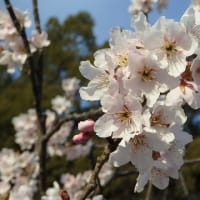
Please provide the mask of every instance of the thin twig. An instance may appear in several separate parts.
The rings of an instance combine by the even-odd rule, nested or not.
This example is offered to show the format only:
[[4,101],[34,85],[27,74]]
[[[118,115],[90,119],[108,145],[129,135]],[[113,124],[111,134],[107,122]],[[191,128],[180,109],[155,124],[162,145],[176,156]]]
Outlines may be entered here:
[[181,183],[182,189],[183,187],[184,196],[189,200],[190,199],[189,196],[189,191],[185,182],[185,180],[183,176],[182,172],[179,172],[179,179]]
[[85,200],[90,194],[97,186],[97,181],[98,175],[105,162],[107,161],[111,152],[114,151],[118,143],[119,142],[115,142],[111,143],[108,143],[105,148],[103,153],[99,158],[98,156],[97,161],[94,169],[93,172],[92,176],[91,176],[89,181],[84,190],[83,189],[83,194],[81,195],[80,200]]
[[152,183],[153,182],[149,181],[147,191],[145,198],[145,200],[150,200],[151,196],[152,188]]
[[168,189],[166,189],[163,191],[163,195],[162,200],[167,200],[168,193]]
[[116,172],[114,176],[117,177],[121,177],[130,175],[134,174],[138,172],[137,170],[131,170],[127,171],[120,171]]
[[49,131],[47,133],[44,137],[43,139],[47,141],[53,136],[53,134],[57,132],[61,127],[64,123],[72,120],[76,122],[90,118],[97,117],[95,116],[100,116],[102,114],[102,110],[100,108],[98,109],[92,109],[86,112],[80,113],[74,113],[70,114],[63,119],[59,122]]
[[32,0],[33,9],[33,13],[34,19],[36,30],[40,33],[41,33],[41,29],[40,20],[38,9],[38,1],[36,0]]
[[200,158],[195,158],[197,159],[185,160],[184,159],[184,164],[191,164],[200,163]]

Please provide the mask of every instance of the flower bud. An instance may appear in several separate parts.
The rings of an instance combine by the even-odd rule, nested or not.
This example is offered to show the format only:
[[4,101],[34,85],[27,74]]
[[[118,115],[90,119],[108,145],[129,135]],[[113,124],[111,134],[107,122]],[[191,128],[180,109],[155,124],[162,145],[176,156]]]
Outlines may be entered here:
[[94,128],[94,124],[95,122],[91,119],[87,119],[89,120],[81,121],[80,121],[78,125],[78,129],[82,132],[93,132]]
[[91,138],[93,134],[86,132],[81,132],[78,134],[73,136],[72,141],[76,144],[82,144],[86,142]]

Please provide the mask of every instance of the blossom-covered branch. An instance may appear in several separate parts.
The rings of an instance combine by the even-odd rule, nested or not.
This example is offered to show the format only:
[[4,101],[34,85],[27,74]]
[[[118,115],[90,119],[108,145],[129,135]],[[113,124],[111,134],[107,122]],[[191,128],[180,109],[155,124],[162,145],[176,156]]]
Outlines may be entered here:
[[44,136],[43,140],[49,141],[47,140],[51,139],[49,138],[52,137],[54,133],[60,129],[60,128],[64,123],[72,120],[73,121],[78,122],[82,120],[84,120],[90,118],[95,118],[101,115],[102,114],[102,110],[100,108],[98,109],[92,109],[86,112],[78,113],[73,113],[68,115],[63,119],[57,123],[56,124],[52,129],[48,131],[46,135]]
[[97,186],[97,181],[98,175],[105,162],[108,160],[110,153],[114,151],[118,143],[118,141],[115,141],[109,140],[108,144],[105,147],[103,152],[101,156],[97,158],[97,161],[95,166],[93,170],[92,176],[91,176],[89,181],[84,190],[83,189],[83,194],[81,195],[80,200],[84,200],[89,196],[92,191],[94,191]]
[[12,20],[13,23],[19,35],[20,35],[23,42],[24,48],[26,52],[27,56],[27,60],[30,67],[31,73],[31,79],[33,92],[35,100],[35,105],[39,121],[39,122],[42,128],[44,126],[42,122],[43,120],[42,112],[41,107],[41,101],[40,88],[39,84],[40,85],[36,71],[36,69],[34,63],[34,62],[29,44],[25,30],[24,26],[20,24],[19,20],[18,20],[11,4],[9,0],[4,0],[8,11]]

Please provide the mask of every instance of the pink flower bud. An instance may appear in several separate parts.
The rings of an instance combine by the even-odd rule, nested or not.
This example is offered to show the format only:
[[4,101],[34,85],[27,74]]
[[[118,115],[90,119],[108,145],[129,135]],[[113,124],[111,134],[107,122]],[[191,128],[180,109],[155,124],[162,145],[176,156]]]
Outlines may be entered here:
[[95,122],[91,119],[87,119],[89,120],[81,121],[80,121],[78,125],[78,129],[82,132],[93,132],[94,128],[94,126]]
[[91,138],[93,134],[86,132],[87,133],[83,132],[81,132],[78,134],[73,136],[72,141],[76,144],[82,144],[86,142]]

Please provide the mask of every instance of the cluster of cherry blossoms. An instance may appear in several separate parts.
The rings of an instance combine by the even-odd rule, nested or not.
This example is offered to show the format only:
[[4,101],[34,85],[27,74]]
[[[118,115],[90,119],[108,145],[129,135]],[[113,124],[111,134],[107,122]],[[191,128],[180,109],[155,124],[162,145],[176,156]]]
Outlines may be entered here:
[[26,151],[22,153],[14,152],[13,150],[5,148],[1,150],[0,155],[0,197],[3,199],[8,199],[8,195],[9,196],[9,200],[20,199],[32,199],[33,195],[37,188],[37,183],[36,179],[39,173],[39,169],[38,156],[34,153]]
[[148,23],[144,14],[140,12],[132,18],[132,22],[135,32],[128,30],[124,30],[117,27],[111,31],[111,37],[109,41],[110,48],[99,50],[94,55],[94,66],[88,61],[82,61],[79,68],[82,75],[89,80],[88,86],[80,88],[80,94],[83,99],[92,101],[99,100],[104,114],[95,122],[94,129],[97,135],[102,138],[110,138],[120,140],[117,149],[111,153],[109,161],[115,166],[118,167],[127,163],[132,163],[139,172],[135,188],[135,192],[139,192],[143,191],[144,187],[149,180],[158,188],[163,189],[167,187],[169,182],[169,177],[177,179],[179,175],[178,171],[184,162],[183,159],[185,145],[192,141],[192,136],[183,131],[183,125],[187,119],[182,106],[186,103],[194,109],[200,108],[200,72],[199,37],[198,32],[200,24],[199,21],[200,10],[194,2],[184,13],[179,22],[161,16],[153,26]]
[[[62,190],[66,191],[70,198],[68,199],[79,200],[82,194],[84,186],[89,182],[91,175],[92,177],[92,172],[93,171],[89,170],[82,173],[78,173],[78,174],[74,176],[74,175],[67,173],[62,175],[61,178]],[[99,175],[98,175],[101,186],[104,186],[112,177],[114,173],[111,166],[108,162],[104,164],[104,165],[100,171]],[[54,187],[48,189],[45,196],[41,199],[44,200],[52,200],[50,199],[62,200],[60,192],[61,190],[61,188],[57,182],[54,182]],[[103,196],[101,195],[94,195],[93,197],[85,199],[88,200],[104,200]]]
[[131,4],[128,9],[128,11],[132,14],[136,14],[140,12],[147,13],[148,13],[152,10],[155,3],[157,3],[157,7],[159,11],[160,10],[165,7],[166,7],[166,6],[168,2],[168,0],[131,0]]
[[[17,70],[15,69],[19,69],[21,70],[23,65],[26,61],[28,56],[24,46],[23,41],[21,37],[18,33],[14,25],[13,24],[12,20],[7,12],[1,9],[0,10],[0,38],[1,42],[0,47],[0,65],[5,65],[7,66],[7,70],[9,73],[13,73]],[[48,46],[51,42],[47,39],[47,35],[46,32],[38,33],[38,32],[34,30],[28,42],[30,46],[31,52],[35,52],[38,49]],[[23,12],[15,8],[14,11],[17,18],[21,26],[22,27],[26,28],[30,27],[31,23],[29,16],[27,11]]]
[[[39,175],[39,157],[38,153],[39,135],[39,126],[37,116],[35,109],[31,108],[27,112],[14,117],[12,121],[15,131],[15,141],[20,147],[21,151],[16,152],[11,149],[2,149],[0,152],[0,198],[12,200],[15,199],[32,200],[34,195],[37,190],[38,184],[37,179]],[[85,156],[89,154],[93,144],[92,141],[86,142],[79,144],[74,143],[71,137],[71,135],[74,124],[72,120],[67,122],[63,123],[59,130],[56,131],[48,141],[47,150],[49,156],[65,156],[68,161],[76,159],[82,156]],[[65,95],[60,97],[66,100],[64,101],[56,100],[57,97],[52,100],[52,109],[46,110],[45,112],[46,120],[45,126],[47,130],[51,130],[53,126],[58,122],[56,121],[69,113],[72,108],[74,96],[75,96],[79,87],[79,80],[75,78],[65,79],[62,82],[62,87],[64,91]],[[79,128],[86,131],[87,122],[80,122]],[[109,176],[101,179],[105,182]],[[93,126],[90,126],[90,132],[92,132]],[[105,173],[102,172],[102,178]],[[70,93],[70,97],[66,94]],[[109,167],[108,171],[112,169]],[[57,195],[59,195],[58,191]]]
[[[73,121],[69,121],[64,123],[58,131],[49,139],[47,147],[48,154],[51,156],[56,156],[54,155],[61,156],[66,155],[67,160],[73,160],[81,156],[86,155],[89,153],[93,143],[89,142],[83,146],[82,144],[83,142],[77,145],[72,145],[70,137],[71,132],[74,125]],[[38,136],[38,132],[40,131],[36,113],[35,109],[29,109],[27,113],[21,114],[13,118],[12,122],[14,126],[16,132],[15,137],[15,141],[20,147],[22,151],[26,150],[30,150],[33,148],[37,148],[38,140],[39,140]],[[45,114],[46,116],[46,122],[45,126],[47,130],[51,129],[56,122],[57,118],[59,118],[68,114],[72,108],[73,103],[66,95],[62,96],[58,95],[52,99],[52,110],[46,110]],[[64,79],[62,83],[62,87],[66,94],[71,94],[70,98],[74,99],[73,98],[79,88],[79,80],[75,78],[69,79]],[[92,130],[93,126],[89,128]],[[88,139],[91,137],[87,137]]]

